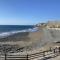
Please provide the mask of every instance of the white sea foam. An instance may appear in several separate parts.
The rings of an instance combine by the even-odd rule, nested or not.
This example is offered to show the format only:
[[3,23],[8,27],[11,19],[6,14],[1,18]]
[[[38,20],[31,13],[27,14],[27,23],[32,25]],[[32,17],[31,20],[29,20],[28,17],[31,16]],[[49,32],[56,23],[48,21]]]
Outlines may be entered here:
[[24,30],[14,31],[4,32],[0,33],[0,38],[6,37],[11,35],[16,34],[22,32],[35,32],[39,30],[36,28],[32,28],[34,29],[30,29]]
[[32,29],[28,29],[29,32],[34,32],[38,31],[38,28],[34,28]]
[[20,30],[22,31],[14,31],[4,32],[0,33],[0,38],[6,37],[14,34],[22,32],[27,32],[24,30]]

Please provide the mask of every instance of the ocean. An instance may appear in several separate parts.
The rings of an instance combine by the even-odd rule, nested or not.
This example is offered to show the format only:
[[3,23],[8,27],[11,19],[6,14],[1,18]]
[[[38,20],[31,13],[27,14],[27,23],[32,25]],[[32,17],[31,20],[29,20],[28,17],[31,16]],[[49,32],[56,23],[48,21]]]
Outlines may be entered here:
[[0,25],[0,38],[6,37],[11,35],[14,34],[22,32],[31,32],[36,31],[36,30],[33,25]]

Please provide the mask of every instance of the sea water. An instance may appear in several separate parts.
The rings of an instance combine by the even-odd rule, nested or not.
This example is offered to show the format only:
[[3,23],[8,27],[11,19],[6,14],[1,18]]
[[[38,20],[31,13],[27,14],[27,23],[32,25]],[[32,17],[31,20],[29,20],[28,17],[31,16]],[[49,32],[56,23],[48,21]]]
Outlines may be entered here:
[[14,34],[22,32],[32,32],[36,31],[36,27],[35,29],[33,25],[0,25],[0,38],[6,37],[11,35]]

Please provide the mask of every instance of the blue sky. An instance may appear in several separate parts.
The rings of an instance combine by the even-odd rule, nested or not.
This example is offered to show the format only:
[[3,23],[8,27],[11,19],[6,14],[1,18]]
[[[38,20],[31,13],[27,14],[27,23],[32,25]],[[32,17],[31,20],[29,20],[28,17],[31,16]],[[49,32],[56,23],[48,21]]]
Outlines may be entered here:
[[27,25],[30,24],[28,25],[35,24],[41,22],[45,22],[49,20],[60,20],[60,0],[0,0],[0,26],[1,24],[4,25],[2,24],[7,25]]

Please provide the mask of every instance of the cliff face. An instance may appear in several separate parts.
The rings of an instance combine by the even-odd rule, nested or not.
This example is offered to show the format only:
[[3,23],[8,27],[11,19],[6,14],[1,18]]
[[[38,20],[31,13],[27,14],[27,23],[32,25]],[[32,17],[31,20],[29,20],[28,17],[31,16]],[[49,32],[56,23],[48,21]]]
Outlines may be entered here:
[[[45,29],[42,29],[42,32],[40,32],[40,34],[42,33],[42,35],[39,35],[39,33],[36,32],[37,33],[36,36],[35,33],[32,34],[31,37],[33,37],[31,38],[32,39],[31,42],[33,43],[30,46],[32,46],[32,48],[34,48],[34,49],[39,49],[39,48],[43,47],[48,44],[49,45],[49,43],[57,42],[60,41],[60,30],[56,30],[56,29],[47,29],[46,27]],[[34,35],[35,35],[35,38]],[[39,38],[38,38],[39,37]],[[32,39],[33,38],[33,39]]]
[[60,42],[60,30],[56,29],[58,30],[54,29],[43,29],[43,33],[42,37],[40,41],[37,41],[37,45],[36,43],[37,47],[43,47],[48,44],[49,46],[49,43],[58,42]]
[[44,29],[44,39],[47,41],[53,42],[60,41],[60,30],[56,29],[58,30],[54,29]]
[[37,45],[40,44],[40,46],[43,46],[47,43],[52,42],[56,42],[60,41],[60,21],[50,21],[46,23],[41,24],[43,23],[37,24],[38,28],[42,28],[42,32],[43,32],[42,36],[40,40],[40,41],[41,42],[37,41]]

